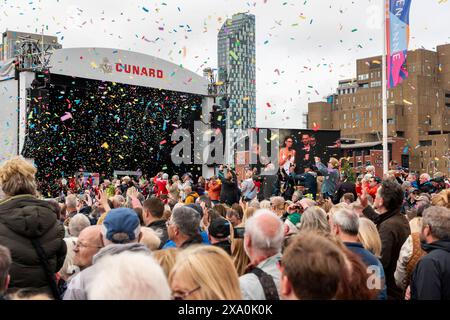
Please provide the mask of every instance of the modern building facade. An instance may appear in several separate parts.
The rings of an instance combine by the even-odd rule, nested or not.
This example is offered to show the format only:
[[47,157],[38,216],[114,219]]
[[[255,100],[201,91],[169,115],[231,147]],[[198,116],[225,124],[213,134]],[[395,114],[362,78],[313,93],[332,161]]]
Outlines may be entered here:
[[227,119],[227,143],[229,156],[233,153],[233,148],[238,141],[242,131],[256,126],[256,67],[255,32],[255,16],[250,14],[242,13],[234,14],[231,19],[227,19],[221,28],[218,35],[218,80],[227,87],[228,104]]
[[[422,172],[434,172],[439,171],[449,174],[450,162],[450,44],[438,46],[436,51],[421,49],[408,52],[407,65],[409,76],[398,86],[388,91],[388,138],[398,137],[406,139],[406,144],[403,150],[403,164],[408,163],[411,170]],[[358,59],[356,65],[356,78],[340,81],[336,93],[330,96],[327,102],[316,102],[308,104],[308,128],[318,127],[322,129],[340,129],[342,137],[355,138],[361,143],[382,141],[382,75],[381,56]],[[404,161],[406,155],[409,161]]]

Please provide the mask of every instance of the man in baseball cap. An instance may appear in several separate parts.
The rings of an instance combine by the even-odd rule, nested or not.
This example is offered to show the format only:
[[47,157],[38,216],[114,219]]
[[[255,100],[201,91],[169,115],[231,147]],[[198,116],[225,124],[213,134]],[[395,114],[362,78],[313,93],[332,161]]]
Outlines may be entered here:
[[214,218],[211,222],[208,228],[208,236],[211,244],[219,247],[223,249],[231,256],[231,244],[228,238],[230,235],[230,222],[222,218]]
[[142,236],[140,228],[140,223],[139,218],[135,211],[129,208],[118,208],[110,211],[106,217],[103,223],[103,236],[105,241],[105,245],[111,243],[120,244],[124,244],[132,242],[138,242]]

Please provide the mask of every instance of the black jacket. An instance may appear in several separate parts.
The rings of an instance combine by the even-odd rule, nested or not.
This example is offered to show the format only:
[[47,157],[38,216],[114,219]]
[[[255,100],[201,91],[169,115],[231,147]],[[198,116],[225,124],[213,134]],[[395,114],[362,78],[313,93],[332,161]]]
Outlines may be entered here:
[[29,287],[36,288],[49,289],[49,285],[47,279],[44,269],[36,252],[32,244],[31,239],[37,239],[48,257],[48,261],[51,269],[55,274],[63,265],[67,248],[63,240],[65,232],[64,227],[57,219],[56,214],[53,210],[52,206],[45,201],[38,199],[31,195],[19,195],[5,199],[0,204],[0,244],[9,248],[11,252],[12,264],[9,273],[11,277],[10,288],[24,288]]
[[307,193],[311,193],[313,196],[314,201],[316,199],[317,191],[317,176],[314,174],[308,173],[306,172],[295,177],[299,180],[300,184],[305,185],[303,186],[309,190],[307,191],[305,192]]
[[224,178],[223,174],[218,175],[222,183],[221,191],[220,196],[220,202],[225,203],[230,206],[231,206],[235,203],[239,203],[239,186],[238,188],[236,173],[232,172],[233,177],[231,181]]
[[411,285],[411,299],[418,300],[450,300],[450,239],[441,240],[428,244],[422,244],[422,249],[428,253],[428,254],[421,258],[413,271]]
[[352,193],[354,196],[356,201],[357,197],[356,189],[355,184],[355,183],[348,181],[344,181],[346,182],[343,182],[338,185],[334,200],[333,198],[333,202],[336,204],[339,203],[340,200],[345,193]]
[[405,216],[400,213],[400,208],[398,209],[381,215],[376,213],[372,207],[368,206],[363,210],[363,214],[370,219],[376,224],[382,243],[381,260],[385,272],[388,297],[391,299],[403,299],[403,292],[396,285],[394,275],[396,268],[399,255],[401,248],[410,234],[410,226]]
[[160,239],[160,245],[159,249],[161,249],[168,240],[168,232],[166,222],[166,220],[162,219],[160,220],[158,220],[151,223],[146,227],[148,227],[155,231]]
[[231,245],[230,241],[226,240],[214,244],[212,245],[222,248],[224,250],[231,256]]

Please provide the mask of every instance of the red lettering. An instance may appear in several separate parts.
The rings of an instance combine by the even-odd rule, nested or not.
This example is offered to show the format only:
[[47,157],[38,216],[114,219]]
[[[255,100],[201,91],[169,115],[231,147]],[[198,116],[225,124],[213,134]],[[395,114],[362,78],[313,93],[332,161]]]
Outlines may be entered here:
[[142,67],[134,65],[124,64],[120,63],[116,63],[116,71],[119,72],[131,73],[137,75],[142,76],[146,76],[156,78],[154,77],[160,78],[158,79],[164,78],[164,74],[163,70],[158,70],[151,68]]

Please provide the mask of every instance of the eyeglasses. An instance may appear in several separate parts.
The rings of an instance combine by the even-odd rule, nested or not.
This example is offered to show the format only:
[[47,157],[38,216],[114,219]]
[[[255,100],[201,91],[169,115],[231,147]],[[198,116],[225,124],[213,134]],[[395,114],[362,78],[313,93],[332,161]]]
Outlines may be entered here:
[[91,246],[81,243],[83,242],[77,241],[78,242],[74,243],[74,248],[94,248],[99,249],[103,247],[100,246]]
[[201,286],[199,286],[194,289],[183,293],[181,292],[174,292],[172,295],[172,300],[183,300],[193,293],[201,288]]
[[293,141],[292,140],[288,140],[285,142],[289,143],[293,143]]

